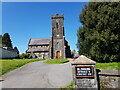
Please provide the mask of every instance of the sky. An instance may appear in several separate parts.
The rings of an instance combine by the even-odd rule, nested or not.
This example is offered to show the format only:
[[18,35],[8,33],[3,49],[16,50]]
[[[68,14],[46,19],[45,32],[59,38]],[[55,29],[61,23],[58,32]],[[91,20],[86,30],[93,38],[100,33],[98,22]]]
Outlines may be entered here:
[[77,52],[77,46],[76,48],[77,40],[77,29],[83,25],[79,22],[79,16],[82,10],[83,7],[84,9],[84,4],[89,4],[86,2],[3,2],[2,5],[2,35],[5,33],[9,33],[10,37],[12,41],[13,47],[17,46],[18,49],[20,53],[25,53],[28,47],[28,43],[30,38],[50,38],[52,34],[52,24],[51,15],[60,14],[64,14],[64,23],[65,37],[66,39],[70,44],[71,51],[75,49]]

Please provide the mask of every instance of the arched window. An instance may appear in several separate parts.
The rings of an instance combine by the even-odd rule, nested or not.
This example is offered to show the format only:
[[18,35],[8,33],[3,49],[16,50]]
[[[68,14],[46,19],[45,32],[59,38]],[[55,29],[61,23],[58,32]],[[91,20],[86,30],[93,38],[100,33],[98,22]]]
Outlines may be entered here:
[[58,28],[58,23],[56,23],[56,27]]

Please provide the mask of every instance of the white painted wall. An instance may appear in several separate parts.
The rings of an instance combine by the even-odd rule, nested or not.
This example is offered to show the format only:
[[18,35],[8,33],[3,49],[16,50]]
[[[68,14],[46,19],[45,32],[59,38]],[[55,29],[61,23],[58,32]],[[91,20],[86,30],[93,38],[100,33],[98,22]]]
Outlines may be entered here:
[[13,49],[8,50],[0,47],[0,58],[14,58],[18,56],[17,51]]

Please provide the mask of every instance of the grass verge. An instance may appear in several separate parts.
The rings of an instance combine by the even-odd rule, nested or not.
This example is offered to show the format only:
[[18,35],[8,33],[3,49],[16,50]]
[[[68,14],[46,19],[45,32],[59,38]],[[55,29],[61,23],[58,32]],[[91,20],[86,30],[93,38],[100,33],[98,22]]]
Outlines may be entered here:
[[74,84],[72,80],[71,83],[65,88],[73,88],[74,86]]
[[114,62],[110,63],[97,63],[96,66],[97,69],[102,69],[115,70],[120,70],[119,65],[120,67],[120,62],[116,63],[118,62]]
[[8,72],[20,67],[28,63],[37,61],[41,61],[44,59],[0,59],[0,76]]
[[59,64],[67,62],[69,62],[69,60],[61,58],[59,59],[50,59],[44,62],[44,63],[49,64]]
[[60,90],[74,90],[74,82],[72,80],[71,82],[68,86],[60,88]]

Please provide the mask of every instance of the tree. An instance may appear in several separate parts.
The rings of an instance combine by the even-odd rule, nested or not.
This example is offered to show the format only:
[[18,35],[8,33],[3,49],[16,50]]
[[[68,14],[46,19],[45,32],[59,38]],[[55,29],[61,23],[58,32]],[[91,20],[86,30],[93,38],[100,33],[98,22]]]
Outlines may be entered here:
[[71,57],[73,58],[76,54],[76,50],[74,49],[75,50],[71,51]]
[[120,57],[120,2],[89,2],[89,4],[84,6],[84,7],[79,17],[81,24],[82,22],[82,27],[80,27],[77,33],[78,39],[78,41],[77,46],[79,50],[79,54],[83,54],[89,57],[94,60],[101,62],[107,62],[118,61]]
[[29,54],[27,53],[23,53],[18,56],[22,59],[28,59],[29,58]]
[[17,47],[14,47],[14,50],[16,50],[18,55],[19,55],[19,51]]
[[8,47],[12,48],[12,42],[8,33],[5,33],[2,38],[2,43],[3,47]]

